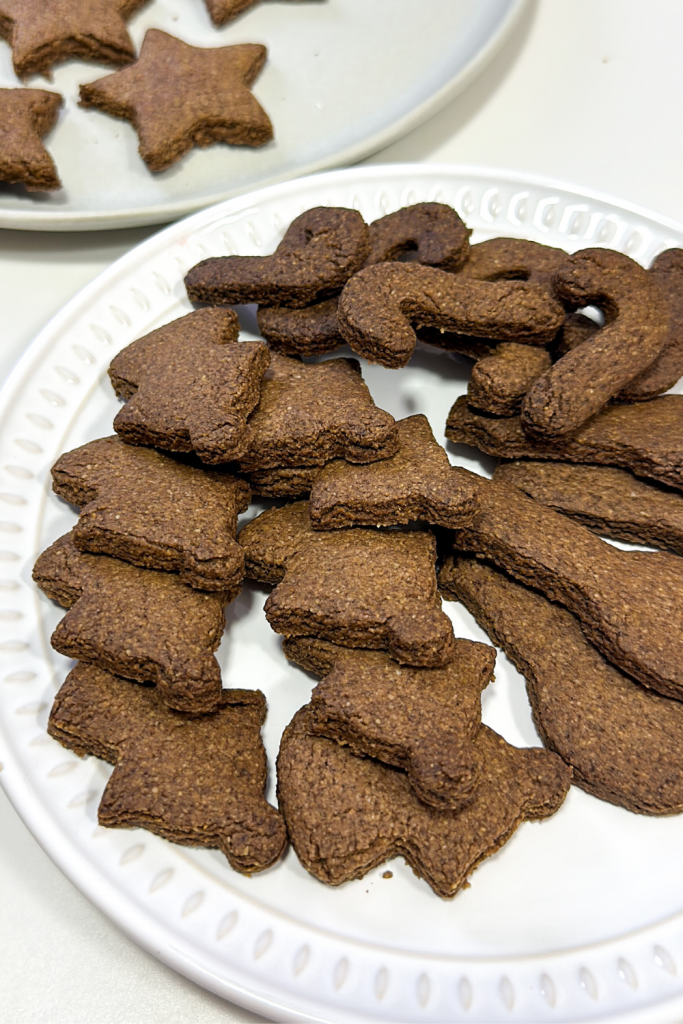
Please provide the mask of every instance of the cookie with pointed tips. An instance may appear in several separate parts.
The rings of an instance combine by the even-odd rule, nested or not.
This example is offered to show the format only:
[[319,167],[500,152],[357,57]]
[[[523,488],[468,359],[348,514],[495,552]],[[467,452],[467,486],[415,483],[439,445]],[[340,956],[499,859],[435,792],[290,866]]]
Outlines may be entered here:
[[59,94],[37,89],[9,89],[0,89],[0,181],[24,184],[28,191],[53,191],[61,188],[61,182],[53,160],[43,144],[42,138],[55,125],[63,99]]
[[152,446],[178,452],[195,452],[204,463],[217,464],[233,461],[242,454],[248,417],[259,401],[261,380],[271,358],[264,342],[238,342],[239,324],[234,310],[202,309],[171,322],[127,346],[111,362],[109,374],[114,390],[126,403],[114,419],[114,429],[126,443]]
[[235,540],[237,515],[248,507],[251,491],[246,483],[229,473],[206,470],[153,449],[128,445],[114,436],[96,440],[61,456],[52,469],[53,491],[81,509],[79,520],[72,533],[74,544],[82,551],[110,555],[143,567],[178,572],[183,582],[197,589],[230,592],[240,585],[244,574],[243,550]]
[[351,651],[311,638],[291,638],[282,645],[286,656],[314,672],[323,660],[329,660],[322,680],[313,690],[307,716],[307,728],[312,734],[326,737],[348,747],[355,754],[371,757],[406,771],[411,785],[421,800],[433,807],[457,808],[472,796],[481,772],[475,741],[481,727],[481,692],[492,679],[496,653],[490,646],[456,638],[453,661],[443,668],[400,667],[384,653],[376,651]]
[[106,786],[97,812],[100,825],[112,828],[143,828],[181,845],[220,849],[233,869],[248,875],[265,869],[279,859],[286,846],[286,831],[280,814],[266,802],[267,760],[260,732],[266,716],[266,700],[259,690],[224,690],[215,711],[201,717],[190,717],[167,708],[153,689],[137,686],[95,666],[79,664],[71,671],[54,700],[47,731],[58,742],[82,756],[93,755],[114,764],[114,770]]
[[647,691],[604,659],[586,639],[576,619],[570,613],[475,558],[448,559],[440,573],[440,587],[446,596],[462,601],[495,643],[499,644],[525,678],[535,725],[546,747],[556,752],[573,770],[573,782],[595,796],[640,814],[657,815],[680,813],[683,809],[683,704]]
[[453,625],[442,610],[435,585],[436,542],[430,532],[355,529],[326,532],[312,531],[306,502],[298,502],[281,508],[268,510],[247,525],[237,537],[245,551],[246,574],[254,579],[278,584],[265,603],[266,617],[274,630],[286,636],[315,636],[346,646],[385,650],[400,663],[428,667],[442,666],[453,660]]
[[206,6],[212,21],[215,26],[219,27],[227,23],[249,8],[255,5],[260,0],[205,0]]
[[70,533],[50,546],[37,560],[33,572],[33,579],[47,596],[69,609],[51,636],[52,647],[66,656],[90,663],[141,683],[156,682],[162,700],[172,708],[190,713],[200,714],[215,710],[221,695],[221,671],[213,653],[218,648],[223,634],[225,605],[238,594],[239,586],[231,594],[202,592],[186,587],[176,575],[141,568],[108,556],[82,553],[75,546]]
[[459,811],[436,809],[425,804],[415,795],[405,774],[369,758],[358,758],[337,742],[308,733],[306,708],[299,710],[283,735],[277,763],[279,808],[284,817],[292,846],[303,866],[319,880],[334,886],[361,877],[391,857],[402,855],[418,877],[424,878],[433,890],[444,899],[455,896],[481,861],[501,848],[523,821],[547,818],[560,808],[570,785],[571,771],[558,756],[540,748],[517,749],[484,725],[477,738],[482,774],[470,801]]
[[262,146],[274,137],[269,117],[249,90],[266,61],[267,49],[259,44],[245,44],[215,48],[194,47],[157,29],[149,29],[144,38],[138,60],[130,67],[80,87],[80,106],[96,108],[107,114],[130,121],[139,136],[139,153],[151,171],[158,172],[168,169],[193,147],[205,147],[218,142],[255,147]]
[[427,419],[422,415],[416,415],[397,422],[398,450],[394,456],[368,465],[352,465],[347,461],[336,460],[325,465],[312,486],[310,502],[311,525],[316,529],[327,530],[342,527],[405,524],[415,520],[423,520],[432,524],[450,528],[467,522],[476,507],[477,478],[464,470],[451,467],[446,452],[435,440]]

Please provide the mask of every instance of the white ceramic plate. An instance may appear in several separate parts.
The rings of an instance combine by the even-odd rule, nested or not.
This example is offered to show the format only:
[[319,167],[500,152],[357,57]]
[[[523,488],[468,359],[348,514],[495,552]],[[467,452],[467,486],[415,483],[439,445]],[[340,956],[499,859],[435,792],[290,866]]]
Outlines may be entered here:
[[[129,22],[137,51],[148,28],[158,27],[194,45],[212,47],[258,41],[268,46],[269,58],[252,91],[274,121],[275,140],[261,149],[220,145],[193,151],[166,172],[152,175],[137,153],[137,135],[128,123],[77,106],[79,86],[114,70],[74,60],[56,68],[51,87],[67,99],[57,126],[47,139],[65,187],[53,195],[27,193],[22,187],[0,184],[0,227],[49,230],[83,230],[167,222],[250,189],[334,166],[348,165],[382,148],[431,116],[477,75],[503,43],[527,0],[345,0],[260,3],[219,31],[212,26],[203,0],[154,0]],[[9,46],[0,41],[0,86],[16,86]],[[46,79],[35,77],[26,84],[44,89]]]
[[[386,881],[380,868],[338,890],[323,886],[305,872],[291,851],[274,869],[249,879],[232,872],[221,854],[177,847],[143,831],[105,830],[96,825],[97,804],[111,769],[93,758],[80,760],[45,735],[51,700],[70,664],[50,649],[49,636],[61,614],[29,581],[35,555],[73,524],[74,514],[49,490],[49,468],[60,453],[109,432],[117,405],[105,373],[112,355],[137,337],[187,311],[182,274],[201,257],[228,253],[269,253],[294,215],[318,204],[357,206],[368,220],[413,201],[438,199],[453,204],[475,230],[475,240],[502,233],[572,248],[608,243],[647,264],[660,249],[683,244],[683,227],[611,200],[547,182],[474,169],[394,165],[334,172],[261,190],[202,212],[160,233],[121,259],[66,306],[29,348],[0,395],[0,735],[3,785],[17,810],[46,851],[82,891],[136,941],[194,981],[278,1020],[367,1021],[576,1021],[615,1016],[646,1020],[673,1019],[672,999],[683,1008],[683,818],[650,819],[633,815],[574,790],[553,820],[525,826],[473,875],[472,886],[451,902],[442,901],[397,858]],[[248,586],[228,611],[229,626],[219,654],[227,686],[262,687],[270,705],[264,736],[272,767],[282,729],[311,691],[311,678],[287,663],[262,613],[265,590]],[[377,402],[397,417],[424,411],[441,439],[448,408],[466,386],[468,366],[445,353],[424,349],[401,371],[366,366],[365,376]],[[517,746],[538,744],[521,679],[501,653],[494,683],[484,694],[484,719]],[[484,640],[484,635],[460,605],[448,604],[457,635]],[[471,461],[472,450],[451,448],[452,461],[486,470],[488,460]]]

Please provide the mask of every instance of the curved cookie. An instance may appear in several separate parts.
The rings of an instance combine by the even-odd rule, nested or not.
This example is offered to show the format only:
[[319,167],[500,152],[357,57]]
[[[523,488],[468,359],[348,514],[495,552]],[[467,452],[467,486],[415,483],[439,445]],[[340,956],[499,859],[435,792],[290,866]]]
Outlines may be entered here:
[[498,416],[511,416],[520,410],[524,396],[532,385],[551,365],[550,355],[545,349],[534,346],[511,343],[501,343],[486,357],[477,361],[472,369],[467,391],[467,402],[476,409]]
[[558,438],[574,432],[654,361],[666,342],[668,326],[668,307],[652,275],[626,256],[611,250],[585,249],[569,257],[553,279],[556,293],[567,304],[574,307],[596,305],[606,314],[606,324],[593,337],[566,354],[534,383],[525,397],[522,408],[522,425],[531,436],[541,439]]
[[270,360],[269,350],[262,341],[238,343],[238,317],[232,310],[202,309],[175,320],[127,346],[111,362],[109,374],[114,391],[127,402],[114,419],[114,429],[129,444],[149,445],[178,452],[194,452],[206,463],[214,464],[232,461],[242,453],[247,426],[247,417],[259,401],[261,380]]
[[554,357],[558,359],[594,336],[600,330],[600,326],[596,321],[580,312],[568,314],[552,348]]
[[42,142],[42,137],[55,125],[63,99],[60,94],[38,89],[9,89],[0,89],[0,180],[11,183],[22,183],[28,191],[53,191],[62,187],[54,162]]
[[365,266],[394,261],[407,252],[416,252],[417,263],[455,272],[468,259],[470,231],[453,208],[441,203],[425,202],[402,208],[369,224],[370,252],[365,262]]
[[470,247],[469,258],[460,271],[460,275],[474,280],[487,281],[514,280],[527,281],[543,287],[551,294],[553,293],[552,278],[567,257],[567,253],[562,249],[523,239],[496,237],[477,244]]
[[683,249],[675,248],[664,251],[657,256],[649,269],[649,273],[655,280],[669,307],[669,320],[667,338],[664,346],[660,353],[647,369],[623,388],[618,397],[623,402],[646,401],[667,391],[676,384],[683,374]]
[[461,558],[447,560],[439,577],[443,594],[462,601],[494,642],[499,644],[525,678],[535,725],[545,744],[573,768],[573,782],[593,795],[634,812],[651,815],[665,815],[683,812],[683,703],[648,692],[605,660],[584,636],[575,618],[568,612],[477,559]]
[[52,635],[51,645],[61,653],[137,681],[156,683],[162,700],[179,711],[200,714],[215,710],[221,696],[221,670],[213,654],[220,644],[224,628],[224,607],[239,591],[239,586],[231,593],[205,593],[187,587],[175,575],[141,568],[108,556],[81,553],[74,544],[69,533],[50,546],[36,561],[32,578],[47,596],[69,609]]
[[185,845],[221,849],[233,869],[248,874],[263,870],[280,858],[287,844],[283,818],[265,799],[267,761],[260,730],[266,716],[265,699],[260,691],[223,690],[216,711],[201,718],[184,716],[165,707],[154,690],[134,685],[94,666],[79,664],[70,672],[55,698],[47,729],[54,739],[80,756],[93,755],[116,765],[99,803],[98,822],[105,827],[144,828],[171,841]]
[[465,885],[469,875],[485,858],[500,849],[523,821],[549,817],[559,808],[568,790],[571,772],[557,756],[539,748],[517,749],[484,725],[477,736],[483,775],[469,803],[457,811],[430,808],[415,795],[405,774],[368,758],[358,758],[334,741],[308,734],[306,708],[299,710],[283,734],[277,762],[278,802],[293,847],[304,868],[321,881],[334,886],[361,877],[377,865],[398,855],[443,898],[452,898]]
[[307,306],[337,291],[362,265],[369,251],[367,226],[357,211],[344,208],[317,207],[303,213],[292,222],[274,254],[266,257],[240,256],[217,257],[202,261],[190,270],[184,281],[190,301],[226,305],[257,302],[269,305],[280,305],[296,308]]
[[332,351],[345,343],[340,333],[338,317],[338,295],[298,310],[280,306],[261,306],[257,312],[257,320],[260,331],[272,350],[286,355],[307,356],[322,354]]
[[243,550],[235,541],[237,515],[248,507],[251,492],[245,482],[227,473],[212,472],[180,461],[153,449],[127,445],[116,436],[96,440],[61,456],[52,468],[53,491],[82,510],[72,533],[74,543],[79,550],[110,555],[143,567],[178,572],[183,582],[198,589],[230,591],[241,584],[244,572]]
[[543,345],[554,337],[564,318],[563,308],[539,286],[517,281],[477,281],[414,263],[390,263],[368,267],[357,274],[345,285],[339,304],[339,318],[342,335],[355,351],[370,361],[394,368],[407,365],[417,340],[411,321],[416,321],[423,325],[504,341]]

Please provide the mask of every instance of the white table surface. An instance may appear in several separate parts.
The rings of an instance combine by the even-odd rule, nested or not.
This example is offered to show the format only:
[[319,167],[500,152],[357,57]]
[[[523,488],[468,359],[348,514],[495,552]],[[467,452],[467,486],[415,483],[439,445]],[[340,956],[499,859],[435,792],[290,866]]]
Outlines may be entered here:
[[[410,161],[465,163],[543,174],[630,200],[683,222],[683,134],[680,115],[683,81],[680,41],[683,37],[683,2],[676,0],[533,0],[515,32],[487,70],[446,109],[412,133],[370,159],[372,163]],[[263,1019],[212,995],[179,976],[128,940],[70,884],[34,841],[0,789],[0,1024],[115,1024],[245,1022]],[[73,234],[0,231],[0,382],[4,379],[37,332],[62,305],[110,263],[157,229]]]

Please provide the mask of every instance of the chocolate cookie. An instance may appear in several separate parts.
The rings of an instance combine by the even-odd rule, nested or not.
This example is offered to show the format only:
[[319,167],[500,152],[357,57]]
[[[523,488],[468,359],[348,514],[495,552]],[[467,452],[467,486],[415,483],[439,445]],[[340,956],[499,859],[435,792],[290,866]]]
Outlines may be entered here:
[[650,268],[649,273],[655,280],[668,305],[669,317],[667,337],[663,348],[660,353],[647,369],[623,388],[619,395],[621,401],[646,401],[667,391],[676,384],[683,374],[683,249],[675,248],[664,251],[656,257]]
[[287,467],[268,469],[251,473],[249,479],[252,491],[255,495],[269,497],[307,498],[310,494],[311,488],[322,470],[322,466],[304,466],[302,467]]
[[530,436],[543,440],[561,437],[574,433],[632,380],[645,370],[660,353],[667,339],[669,314],[667,304],[652,275],[628,257],[612,250],[586,249],[568,257],[553,279],[557,295],[570,307],[598,305],[605,315],[606,325],[592,337],[563,356],[531,386],[522,404],[522,425]]
[[542,345],[554,338],[564,318],[562,306],[539,286],[517,281],[476,281],[433,268],[411,263],[391,263],[368,267],[357,274],[345,285],[339,304],[339,319],[342,335],[355,351],[370,361],[394,368],[407,365],[417,340],[411,323],[497,340]]
[[600,329],[600,325],[592,318],[580,312],[573,312],[566,317],[562,327],[552,346],[554,358],[558,359],[595,335]]
[[241,584],[244,572],[243,550],[234,540],[238,513],[245,511],[250,502],[250,490],[245,482],[227,473],[211,472],[175,459],[152,449],[127,445],[115,436],[93,441],[60,457],[52,469],[53,491],[81,509],[80,518],[72,533],[74,543],[80,550],[110,555],[147,568],[178,571],[183,582],[203,590],[232,591]]
[[81,756],[93,755],[116,765],[102,796],[98,812],[99,823],[105,827],[142,828],[182,845],[221,849],[234,869],[247,875],[265,869],[279,859],[286,847],[286,831],[280,814],[264,800],[268,766],[260,732],[266,716],[265,698],[259,690],[224,690],[215,712],[196,719],[166,708],[155,690],[137,686],[92,665],[77,665],[70,673],[55,698],[47,730],[54,739]]
[[206,6],[209,12],[213,24],[218,27],[225,24],[247,9],[256,4],[259,0],[205,0]]
[[110,65],[128,64],[135,59],[135,51],[124,22],[144,5],[148,0],[49,0],[0,0],[0,35],[10,43],[15,73],[22,79],[35,74],[47,75],[55,64],[67,60],[76,59]]
[[455,210],[448,205],[432,202],[424,202],[402,208],[369,224],[370,252],[365,262],[366,266],[398,260],[404,253],[415,252],[417,263],[450,271],[456,271],[467,261],[469,253],[469,237],[471,233]]
[[390,458],[363,466],[355,466],[341,460],[327,463],[313,483],[310,504],[311,523],[314,528],[326,530],[343,527],[404,524],[416,520],[424,520],[435,525],[453,527],[467,522],[474,511],[479,478],[451,468],[446,451],[435,441],[426,416],[416,415],[397,422],[398,452]]
[[476,362],[471,374],[467,394],[469,404],[478,410],[500,416],[511,416],[520,410],[524,396],[533,384],[551,365],[550,355],[545,349],[532,346],[512,343],[501,343],[486,357]]
[[466,397],[459,398],[449,412],[445,435],[452,441],[470,444],[489,454],[502,458],[531,458],[611,465],[630,470],[637,475],[653,479],[677,488],[683,489],[683,396],[672,395],[629,406],[607,406],[580,429],[574,436],[549,442],[533,441],[523,432],[520,417],[498,418],[478,414],[468,406]]
[[473,280],[488,281],[514,280],[527,281],[538,285],[553,294],[552,278],[567,257],[567,253],[562,249],[523,239],[496,237],[469,247],[469,257],[460,270],[461,275]]
[[470,802],[458,811],[436,809],[423,803],[414,793],[405,774],[369,758],[359,758],[334,741],[308,734],[307,710],[299,710],[283,735],[277,763],[279,807],[286,821],[290,841],[302,865],[319,880],[335,886],[362,876],[391,857],[402,855],[418,877],[422,877],[441,898],[452,898],[466,883],[468,877],[483,860],[501,848],[523,821],[549,817],[559,808],[569,788],[571,772],[557,756],[539,748],[517,749],[483,725],[477,737],[482,775]]
[[262,146],[274,137],[269,117],[249,90],[265,63],[267,51],[261,44],[245,44],[215,48],[194,47],[157,29],[149,29],[144,37],[139,58],[131,67],[80,87],[80,106],[97,108],[107,114],[130,121],[139,136],[139,153],[151,171],[158,172],[168,169],[193,147],[205,147],[218,142],[255,147]]
[[140,568],[107,556],[81,553],[74,545],[70,533],[53,543],[38,559],[33,570],[33,579],[50,598],[69,609],[52,635],[51,645],[61,653],[137,681],[157,683],[162,701],[177,710],[199,714],[214,710],[221,699],[221,671],[213,653],[219,646],[224,628],[224,607],[240,588],[230,594],[200,592],[187,587],[174,575]]
[[267,511],[248,524],[237,537],[244,548],[247,577],[278,584],[265,603],[266,616],[274,631],[289,636],[316,636],[344,646],[385,650],[400,663],[425,667],[439,667],[453,660],[453,632],[451,622],[441,609],[435,577],[436,543],[431,533],[396,530],[383,531],[360,529],[314,532],[311,528],[306,501]]
[[341,457],[353,462],[367,462],[392,456],[397,449],[397,433],[393,417],[376,407],[362,376],[358,362],[353,359],[334,359],[315,364],[308,364],[273,353],[268,370],[262,380],[259,404],[249,419],[239,460],[240,469],[246,473],[269,469],[323,464],[331,459]]
[[454,548],[471,552],[488,559],[528,585],[538,589],[576,615],[588,639],[617,667],[647,686],[667,696],[683,698],[683,559],[661,552],[622,551],[593,535],[588,529],[534,501],[512,486],[482,479],[477,511],[469,525],[453,531]]
[[286,355],[303,356],[312,356],[327,353],[343,345],[345,341],[340,334],[338,316],[338,295],[298,310],[280,306],[270,307],[258,307],[257,320],[260,331],[272,350]]
[[242,454],[247,426],[247,417],[259,401],[261,381],[270,359],[267,347],[259,341],[237,343],[239,328],[237,316],[232,310],[202,309],[175,320],[127,346],[111,362],[109,374],[114,390],[127,402],[114,419],[114,428],[127,444],[149,445],[178,452],[195,452],[203,462],[216,464],[232,461]]
[[683,703],[648,692],[605,660],[586,639],[573,615],[476,559],[460,558],[446,562],[439,576],[443,594],[462,601],[493,640],[500,645],[525,678],[535,724],[544,744],[573,767],[573,782],[595,796],[640,814],[663,815],[683,812]]
[[223,305],[258,302],[267,305],[282,305],[294,308],[304,307],[333,294],[361,267],[369,251],[367,226],[358,211],[342,208],[318,207],[304,212],[292,222],[274,254],[266,257],[234,256],[212,258],[201,262],[191,269],[185,279],[188,296],[192,302],[207,302]]
[[[481,692],[492,679],[496,652],[489,646],[460,639],[455,641],[453,662],[441,669],[399,667],[386,654],[375,651],[349,651],[326,643],[324,652],[331,662],[323,680],[314,688],[308,709],[307,728],[314,735],[324,736],[348,747],[354,754],[368,756],[407,771],[409,782],[422,801],[434,807],[457,808],[470,798],[482,772],[475,741],[481,725]],[[284,650],[288,657],[314,672],[321,660],[320,642],[308,637],[285,641]]]
[[499,464],[494,473],[494,480],[514,485],[537,501],[576,520],[599,534],[621,540],[666,548],[683,556],[683,496],[676,492],[646,483],[625,471],[608,467],[576,465],[551,462],[518,461]]
[[63,99],[59,94],[37,89],[8,89],[0,89],[0,180],[11,183],[21,183],[30,191],[52,191],[62,187],[54,162],[42,142],[42,138],[55,125]]

